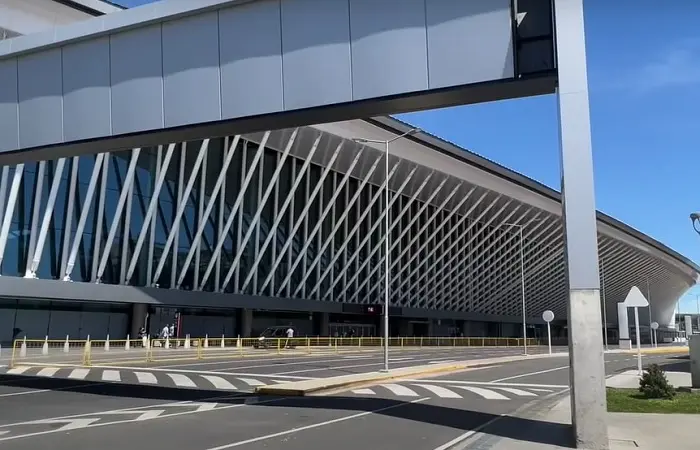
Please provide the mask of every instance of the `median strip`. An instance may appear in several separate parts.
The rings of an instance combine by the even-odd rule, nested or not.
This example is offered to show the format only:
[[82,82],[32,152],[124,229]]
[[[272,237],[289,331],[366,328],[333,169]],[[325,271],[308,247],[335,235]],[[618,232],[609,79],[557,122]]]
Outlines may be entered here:
[[295,381],[271,385],[260,386],[255,389],[255,393],[263,395],[292,396],[305,396],[315,394],[320,394],[342,388],[347,388],[401,378],[420,376],[441,373],[445,373],[478,368],[511,362],[536,359],[568,356],[568,353],[558,353],[551,355],[529,355],[501,357],[484,359],[407,367],[392,369],[387,372],[371,372],[308,380]]

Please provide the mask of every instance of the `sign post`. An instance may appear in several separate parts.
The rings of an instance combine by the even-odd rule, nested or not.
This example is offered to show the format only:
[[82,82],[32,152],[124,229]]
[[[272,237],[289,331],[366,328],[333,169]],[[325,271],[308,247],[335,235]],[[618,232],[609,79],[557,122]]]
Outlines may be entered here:
[[652,336],[653,340],[652,344],[654,348],[658,347],[658,343],[657,330],[659,326],[658,322],[653,321],[650,325],[652,330]]
[[641,345],[640,341],[639,318],[638,311],[640,307],[645,307],[649,306],[649,303],[637,286],[633,286],[627,295],[624,302],[623,302],[626,307],[634,307],[635,323],[635,329],[637,349],[637,362],[638,370],[640,377],[643,373],[642,366]]
[[547,323],[548,347],[549,352],[550,356],[552,354],[551,339],[551,332],[550,323],[554,318],[554,314],[551,310],[547,310],[545,311],[544,311],[542,316],[543,320]]

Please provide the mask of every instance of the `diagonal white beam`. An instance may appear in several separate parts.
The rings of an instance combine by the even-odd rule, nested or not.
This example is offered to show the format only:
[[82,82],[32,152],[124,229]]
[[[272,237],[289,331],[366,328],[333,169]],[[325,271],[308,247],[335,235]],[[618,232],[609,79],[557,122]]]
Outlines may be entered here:
[[97,273],[97,282],[100,283],[106,266],[107,261],[111,252],[112,245],[116,234],[127,197],[129,194],[131,185],[133,182],[135,172],[141,150],[139,147],[132,150],[130,162],[125,179],[123,183],[122,188],[109,230],[108,235],[100,262]]
[[[277,231],[287,209],[293,203],[295,194],[298,187],[302,181],[307,170],[311,164],[312,158],[318,148],[322,135],[319,135],[314,142],[311,149],[298,174],[293,173],[294,177],[294,181],[281,208],[275,218],[275,220],[253,264],[253,267],[258,267],[268,246],[272,240],[277,238]],[[243,293],[254,276],[254,271],[250,271],[244,280],[241,290]],[[293,220],[293,210],[290,214],[290,221]],[[296,169],[295,163],[292,167],[294,173]],[[339,153],[339,149],[336,149],[336,154]],[[280,257],[284,253],[280,252]]]
[[[267,276],[260,287],[258,292],[263,292],[266,288],[274,276],[277,268],[289,249],[300,226],[304,223],[306,216],[321,188],[328,174],[332,172],[332,167],[343,146],[342,140],[332,155],[330,160],[324,168],[318,181],[314,189],[307,197],[306,203],[298,218],[295,222],[293,228],[289,231],[286,242],[280,251]],[[278,291],[279,293],[286,287],[283,282]],[[308,191],[308,181],[310,177],[307,176],[307,193]],[[291,259],[291,251],[288,257]]]
[[65,273],[67,264],[70,245],[70,239],[72,231],[72,227],[73,213],[76,193],[79,164],[79,156],[73,156],[71,163],[71,174],[68,189],[66,194],[67,198],[67,204],[65,212],[64,225],[63,239],[61,255],[61,263],[59,273],[62,277]]
[[[351,172],[358,160],[357,156],[341,181],[341,185],[337,188],[313,230],[310,237],[315,235],[322,225],[326,215],[331,209],[333,204],[348,180],[350,176]],[[301,287],[304,286],[308,278],[312,272],[312,268],[319,262],[325,250],[330,242],[328,238],[321,248],[317,250],[317,254],[308,271],[303,277],[292,296],[293,298],[301,291]],[[377,167],[373,166],[365,176],[361,184],[357,190],[358,197],[374,172]],[[351,207],[355,202],[357,198],[354,197],[351,201],[351,205],[343,213],[341,219],[342,221],[349,212]],[[291,268],[290,273],[293,273],[300,260],[299,255]],[[389,174],[389,178],[394,174],[400,163],[397,163]],[[309,239],[302,250],[304,253],[312,241]],[[367,212],[371,211],[371,204],[366,210]],[[336,229],[332,230],[331,235],[335,233]],[[380,191],[384,188],[380,187],[377,191]],[[311,292],[310,297],[315,293]],[[376,162],[378,165],[379,159]]]
[[35,278],[37,269],[40,262],[44,247],[47,234],[51,219],[54,213],[54,207],[60,184],[62,180],[62,174],[65,163],[65,158],[59,158],[54,171],[52,183],[49,194],[35,250],[31,263],[28,268],[26,277],[31,278]]
[[[176,146],[176,143],[171,143],[166,152],[162,167],[157,176],[156,180],[147,211],[146,211],[136,244],[125,276],[125,283],[129,284],[134,272],[144,242],[148,233],[148,229],[151,225],[151,221],[158,206],[158,201],[162,187],[166,177],[170,162]],[[194,171],[196,173],[199,164],[201,164],[203,153],[198,156]],[[208,139],[204,141],[208,144]]]
[[19,164],[15,166],[12,184],[10,188],[10,193],[8,199],[7,206],[4,211],[4,215],[3,219],[2,228],[0,231],[0,265],[1,265],[4,257],[4,253],[9,235],[9,231],[14,213],[16,203],[24,169],[24,164]]
[[[337,221],[331,233],[331,238],[334,238],[337,231],[342,225],[346,228],[344,233],[345,241],[341,247],[331,258],[325,270],[319,277],[316,284],[312,290],[309,297],[312,297],[321,287],[323,281],[329,273],[333,274],[333,270],[335,262],[340,256],[341,252],[345,250],[346,246],[353,234],[348,232],[346,219],[352,208],[349,199],[344,206],[344,212]],[[390,200],[388,208],[385,208],[383,212],[357,247],[350,259],[352,261],[370,239],[375,229],[382,224],[382,219],[392,207],[394,203],[400,199],[403,191],[419,168],[416,166],[411,170]],[[335,280],[331,279],[331,291],[335,286],[337,281],[340,280],[342,275],[338,275]],[[345,265],[348,265],[346,260]]]
[[[231,227],[245,196],[248,186],[254,176],[257,166],[265,152],[266,144],[272,131],[267,131],[264,135],[259,145],[253,160],[243,180],[243,184],[232,207],[227,220],[224,226],[223,235],[227,235]],[[177,289],[181,286],[197,247],[200,238],[202,234],[199,230],[204,230],[206,224],[202,223],[198,228],[196,239],[194,240],[185,260],[182,270],[176,284]],[[226,240],[221,238],[217,243],[211,256],[211,259],[205,274],[206,277],[201,284],[204,285],[213,266],[212,262],[220,257],[221,250]],[[224,283],[221,290],[227,284]],[[249,229],[255,227],[249,226]]]
[[[221,285],[222,286],[227,286],[234,272],[237,268],[247,245],[253,233],[259,233],[258,224],[268,199],[278,182],[280,173],[284,167],[284,164],[293,146],[299,131],[298,127],[293,132],[289,139],[281,157],[269,182],[263,194],[258,203],[258,208],[252,220],[242,241],[238,243],[238,249],[229,269]],[[212,270],[215,264],[215,260],[213,257],[209,263],[202,278],[201,285],[205,285]],[[216,247],[219,251],[224,241],[220,240]],[[263,253],[260,252],[255,255],[256,259]],[[218,254],[216,248],[213,254]],[[238,286],[235,286],[234,291],[237,291]],[[257,264],[250,269],[253,271]],[[234,216],[232,212],[230,217]]]
[[[204,214],[203,220],[199,225],[196,233],[193,239],[193,243],[199,240],[203,232],[210,214],[214,207],[218,195],[230,164],[236,151],[239,142],[241,138],[240,135],[236,135],[229,149],[228,153],[217,178]],[[156,269],[153,276],[152,283],[155,284],[159,278],[162,270],[168,257],[168,252],[176,236],[171,230],[168,236]],[[195,182],[198,173],[195,170],[190,176],[184,194],[184,201],[180,203],[173,222],[180,220],[185,209],[192,188]]]
[[71,281],[70,276],[74,267],[80,244],[83,238],[83,233],[89,212],[92,205],[95,191],[100,172],[103,167],[103,160],[108,153],[101,153],[96,156],[91,176],[83,203],[81,212],[67,264],[64,276],[64,281]]

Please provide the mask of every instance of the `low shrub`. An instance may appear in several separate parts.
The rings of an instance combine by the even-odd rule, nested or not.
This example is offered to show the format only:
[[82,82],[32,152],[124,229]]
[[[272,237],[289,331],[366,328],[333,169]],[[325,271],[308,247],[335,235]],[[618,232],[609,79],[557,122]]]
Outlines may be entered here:
[[673,387],[667,380],[664,370],[658,364],[651,364],[641,378],[639,390],[646,398],[663,399],[670,399],[674,397],[675,391]]

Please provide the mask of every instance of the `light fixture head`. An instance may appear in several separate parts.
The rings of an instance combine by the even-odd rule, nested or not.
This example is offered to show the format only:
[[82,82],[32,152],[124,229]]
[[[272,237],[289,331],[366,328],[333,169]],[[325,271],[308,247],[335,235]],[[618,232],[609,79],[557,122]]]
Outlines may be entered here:
[[694,229],[699,235],[700,233],[700,213],[696,212],[690,214],[690,219],[692,223]]

